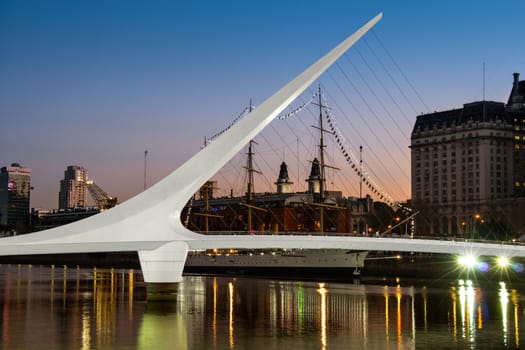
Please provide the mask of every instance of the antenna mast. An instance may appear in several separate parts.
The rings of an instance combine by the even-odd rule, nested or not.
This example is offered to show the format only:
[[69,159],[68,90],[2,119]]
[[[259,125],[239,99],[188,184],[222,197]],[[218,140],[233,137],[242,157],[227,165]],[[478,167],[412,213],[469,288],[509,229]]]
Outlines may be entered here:
[[483,62],[483,101],[485,101],[485,62]]

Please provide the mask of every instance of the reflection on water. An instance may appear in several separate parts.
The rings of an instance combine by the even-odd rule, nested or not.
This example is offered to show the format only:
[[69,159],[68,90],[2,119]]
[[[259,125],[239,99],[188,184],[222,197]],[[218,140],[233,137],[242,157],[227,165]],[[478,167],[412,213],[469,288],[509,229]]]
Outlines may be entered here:
[[7,349],[77,348],[82,349],[165,349],[264,349],[301,348],[327,349],[340,348],[373,349],[520,348],[520,322],[525,316],[523,306],[523,290],[503,283],[481,287],[470,280],[453,282],[435,281],[431,287],[415,286],[399,281],[377,285],[324,283],[210,276],[186,276],[178,288],[176,299],[169,302],[146,302],[144,285],[140,271],[126,270],[106,270],[18,265],[0,265],[1,347]]
[[[520,343],[519,314],[519,299],[517,290],[513,288],[510,292],[512,296],[513,310],[513,323],[509,324],[508,320],[509,310],[508,306],[509,302],[509,292],[504,282],[500,282],[497,294],[498,307],[491,310],[491,306],[486,304],[491,300],[487,301],[482,290],[474,287],[472,281],[468,280],[467,281],[459,280],[457,288],[453,287],[451,290],[451,299],[453,303],[453,324],[454,336],[456,340],[458,336],[470,344],[475,344],[479,334],[484,329],[488,329],[491,325],[487,323],[491,316],[494,320],[492,327],[500,329],[499,336],[500,344],[505,347],[519,348]],[[509,332],[512,330],[514,339],[509,342]],[[460,317],[459,324],[456,312],[458,308],[460,311]],[[496,326],[499,317],[500,327]],[[492,311],[495,315],[490,315]]]

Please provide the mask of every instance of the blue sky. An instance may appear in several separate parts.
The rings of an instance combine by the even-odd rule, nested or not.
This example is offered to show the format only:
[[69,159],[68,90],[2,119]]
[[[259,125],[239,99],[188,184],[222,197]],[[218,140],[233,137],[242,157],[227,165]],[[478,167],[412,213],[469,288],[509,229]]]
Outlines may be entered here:
[[[407,137],[418,113],[455,108],[483,98],[483,62],[485,66],[485,95],[487,100],[506,101],[511,85],[513,72],[525,71],[525,54],[520,31],[525,5],[523,1],[480,2],[476,1],[291,1],[138,1],[2,0],[0,7],[0,166],[18,162],[32,169],[32,207],[53,208],[57,207],[59,182],[67,165],[76,164],[85,166],[94,180],[108,192],[124,200],[143,189],[144,150],[148,149],[148,185],[156,182],[199,150],[205,136],[212,135],[229,124],[252,98],[256,106],[343,39],[382,10],[385,16],[354,52],[345,59],[358,61],[361,54],[373,62],[375,56],[367,51],[368,45],[376,48],[375,53],[388,63],[391,55],[424,103],[420,100],[401,75],[395,76],[414,107],[408,107],[405,99],[398,99],[406,114],[385,117],[386,128],[403,129],[398,148],[371,140],[364,152],[378,149],[376,158],[395,158],[404,159],[390,168],[406,168],[396,187],[403,188],[393,196],[400,200],[410,197],[410,187]],[[321,80],[341,106],[346,97],[336,98],[337,88],[329,87],[331,78],[324,76]],[[280,160],[266,164],[278,172]],[[342,75],[338,67],[329,71],[333,76]],[[389,147],[393,153],[386,155],[379,152]],[[348,137],[362,133],[358,126]],[[344,192],[355,195],[355,185]],[[387,176],[381,186],[390,187]],[[377,39],[389,50],[382,51]],[[274,181],[275,174],[270,174],[268,182]],[[294,174],[299,180],[303,174]]]

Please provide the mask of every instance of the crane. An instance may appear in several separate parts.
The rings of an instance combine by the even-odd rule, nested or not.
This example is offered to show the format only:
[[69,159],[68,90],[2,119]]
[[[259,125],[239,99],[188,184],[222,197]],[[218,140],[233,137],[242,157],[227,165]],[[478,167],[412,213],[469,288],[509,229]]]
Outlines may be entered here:
[[91,196],[101,211],[104,210],[109,209],[113,207],[117,204],[117,198],[110,196],[92,180],[87,180],[85,184]]

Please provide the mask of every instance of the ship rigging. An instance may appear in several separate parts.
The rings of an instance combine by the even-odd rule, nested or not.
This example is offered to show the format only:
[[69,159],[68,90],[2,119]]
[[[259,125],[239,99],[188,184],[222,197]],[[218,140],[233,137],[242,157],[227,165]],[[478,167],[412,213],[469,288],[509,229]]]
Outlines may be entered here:
[[[407,210],[399,210],[395,211],[389,207],[389,203],[374,202],[370,195],[344,198],[341,191],[326,190],[326,169],[340,171],[338,167],[326,164],[325,159],[326,146],[325,135],[330,135],[338,145],[344,145],[344,138],[339,131],[319,85],[318,90],[311,99],[292,112],[277,118],[282,120],[296,114],[310,103],[318,107],[317,125],[310,126],[318,131],[317,157],[312,160],[310,175],[306,180],[308,184],[308,190],[304,192],[295,192],[290,189],[293,182],[289,181],[287,163],[282,162],[275,192],[255,193],[254,174],[263,174],[254,167],[255,147],[257,143],[254,139],[249,142],[245,167],[246,173],[246,190],[244,196],[233,196],[233,189],[228,196],[215,196],[217,181],[210,181],[205,184],[199,193],[190,200],[183,213],[187,227],[191,230],[208,234],[219,231],[223,232],[228,231],[239,234],[277,234],[281,232],[289,232],[301,234],[359,235],[380,234],[403,234],[409,230],[405,221]],[[359,179],[360,193],[363,183],[373,193],[378,192],[373,186],[373,182],[368,180],[363,170],[362,158],[360,153],[359,167],[351,164]],[[243,112],[248,113],[254,108],[251,103]],[[213,137],[205,140],[205,144],[213,141]],[[348,152],[343,148],[343,155],[349,156]],[[402,219],[404,226],[396,226]],[[325,119],[330,128],[324,125]]]

